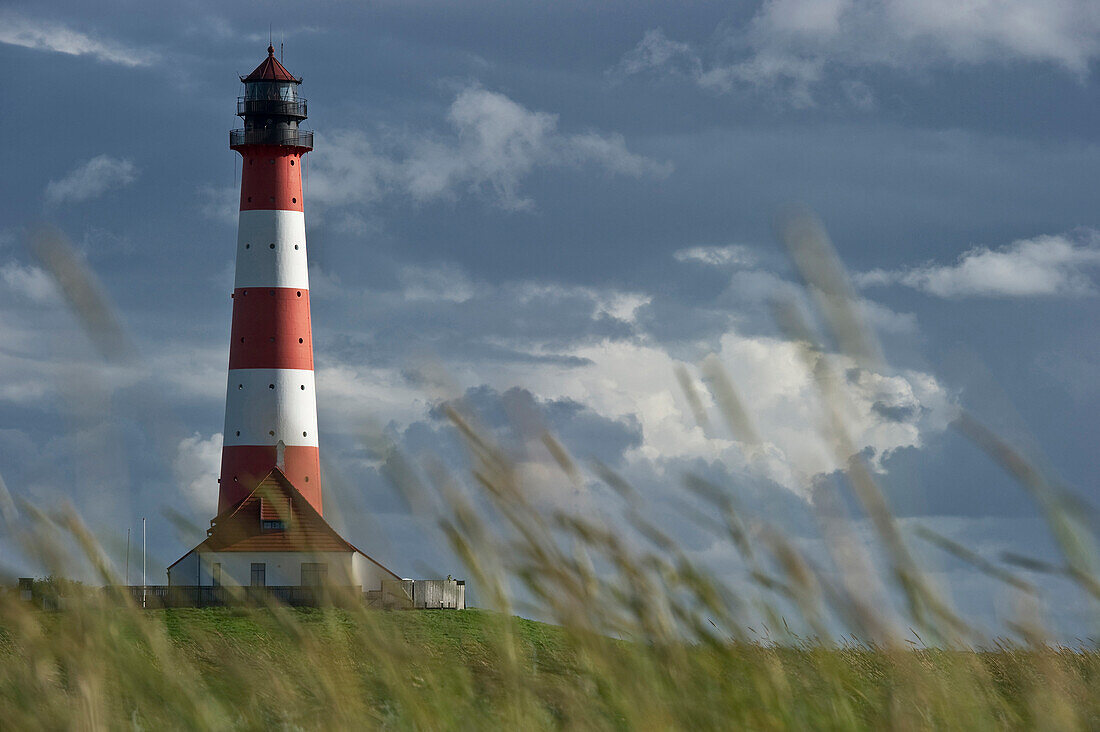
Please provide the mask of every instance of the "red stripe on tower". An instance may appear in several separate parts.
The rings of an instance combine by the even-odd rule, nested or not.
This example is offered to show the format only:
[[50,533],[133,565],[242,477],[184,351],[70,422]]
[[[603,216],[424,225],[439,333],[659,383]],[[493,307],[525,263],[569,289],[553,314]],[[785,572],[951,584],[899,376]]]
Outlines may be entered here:
[[246,287],[236,289],[234,293],[232,340],[230,351],[230,369],[261,368],[313,369],[309,293],[307,289]]
[[243,158],[243,171],[240,210],[286,210],[303,211],[302,187],[300,170],[301,154],[290,149],[285,150],[269,146],[248,146],[240,150]]
[[320,474],[301,167],[303,155],[312,149],[312,132],[299,129],[299,121],[306,119],[306,102],[297,95],[301,80],[294,78],[275,57],[271,46],[266,60],[243,80],[246,94],[238,99],[237,113],[244,119],[244,127],[230,132],[230,147],[242,155],[243,165],[230,354],[219,499],[219,515],[245,499],[264,476],[280,463],[285,475],[318,512],[323,511]]

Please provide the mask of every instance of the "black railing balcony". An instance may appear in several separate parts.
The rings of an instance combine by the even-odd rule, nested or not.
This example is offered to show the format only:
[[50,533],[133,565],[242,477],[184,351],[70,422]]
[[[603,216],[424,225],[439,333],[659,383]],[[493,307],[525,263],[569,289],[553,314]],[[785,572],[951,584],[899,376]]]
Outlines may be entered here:
[[303,119],[307,117],[307,100],[303,99],[292,100],[272,99],[259,99],[243,97],[239,97],[237,101],[237,116],[254,115],[278,115]]
[[230,131],[230,148],[235,149],[240,146],[251,145],[265,145],[286,146],[302,148],[308,151],[313,149],[313,131],[290,128],[261,128],[248,130],[242,129],[235,129]]

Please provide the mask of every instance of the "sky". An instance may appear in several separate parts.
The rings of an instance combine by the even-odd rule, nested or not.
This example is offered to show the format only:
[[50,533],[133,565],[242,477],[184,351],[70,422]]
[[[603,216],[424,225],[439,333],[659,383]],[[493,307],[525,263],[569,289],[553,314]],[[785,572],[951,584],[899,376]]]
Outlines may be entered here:
[[[745,580],[732,547],[705,536],[678,509],[687,472],[714,480],[812,555],[823,551],[812,521],[815,492],[845,466],[822,435],[820,397],[772,303],[788,300],[811,312],[813,303],[780,240],[790,210],[813,212],[849,274],[859,316],[880,343],[881,357],[866,362],[835,352],[854,447],[872,467],[913,546],[960,609],[991,629],[1014,617],[1020,602],[1010,589],[912,536],[917,527],[932,529],[996,563],[1006,551],[1062,563],[1035,498],[952,424],[965,411],[1015,445],[1056,484],[1092,503],[1099,499],[1100,345],[1098,318],[1100,147],[1100,6],[1086,0],[770,0],[766,2],[380,2],[363,3],[5,3],[0,9],[0,88],[9,140],[0,201],[0,473],[12,497],[45,508],[72,502],[121,565],[126,531],[149,517],[150,581],[200,539],[215,506],[226,378],[240,165],[228,146],[239,80],[263,59],[270,31],[288,69],[302,77],[316,143],[303,168],[326,512],[352,542],[405,576],[463,575],[431,517],[414,514],[390,486],[370,435],[381,434],[416,462],[434,456],[460,477],[470,466],[440,405],[457,397],[512,449],[538,501],[616,520],[620,498],[587,469],[582,485],[565,488],[529,427],[545,424],[584,465],[600,460],[635,484],[653,516],[696,558],[734,587]],[[47,257],[31,244],[43,223],[64,232],[117,319],[117,339],[95,338],[85,306],[51,275]],[[725,371],[737,389],[764,447],[758,454],[725,428],[707,392],[702,425],[676,378],[678,367],[702,388],[709,364]],[[1082,639],[1094,632],[1094,607],[1063,577],[1036,576],[1055,635]],[[0,563],[8,574],[39,571],[8,535]]]

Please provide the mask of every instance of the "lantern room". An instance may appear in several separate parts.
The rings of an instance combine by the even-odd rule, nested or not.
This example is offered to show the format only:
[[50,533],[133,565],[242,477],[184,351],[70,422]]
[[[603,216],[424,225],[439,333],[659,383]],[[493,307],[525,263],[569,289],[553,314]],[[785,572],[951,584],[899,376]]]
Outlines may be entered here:
[[312,150],[312,132],[299,130],[299,122],[307,118],[307,101],[299,96],[298,87],[302,80],[293,76],[274,55],[274,47],[269,45],[267,58],[248,76],[240,77],[245,89],[244,95],[237,98],[237,113],[244,121],[243,129],[233,130],[231,134],[231,147],[235,149],[241,145],[286,145]]

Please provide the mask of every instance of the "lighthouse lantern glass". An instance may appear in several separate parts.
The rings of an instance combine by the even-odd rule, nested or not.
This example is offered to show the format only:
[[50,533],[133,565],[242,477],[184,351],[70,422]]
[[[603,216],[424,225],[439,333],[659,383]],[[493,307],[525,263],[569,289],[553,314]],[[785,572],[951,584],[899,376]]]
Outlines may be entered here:
[[251,100],[270,100],[297,101],[297,84],[292,82],[255,81],[257,82],[245,82],[246,89],[245,98]]

